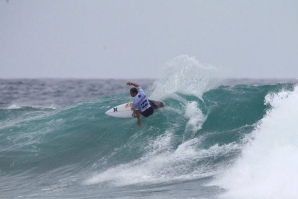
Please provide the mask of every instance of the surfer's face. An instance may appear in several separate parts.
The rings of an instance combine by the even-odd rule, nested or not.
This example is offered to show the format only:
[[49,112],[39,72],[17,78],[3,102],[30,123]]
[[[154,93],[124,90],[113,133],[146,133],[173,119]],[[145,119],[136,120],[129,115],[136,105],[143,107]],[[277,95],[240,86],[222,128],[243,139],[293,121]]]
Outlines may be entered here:
[[130,93],[131,97],[135,97],[136,95],[136,93],[133,93],[131,90]]

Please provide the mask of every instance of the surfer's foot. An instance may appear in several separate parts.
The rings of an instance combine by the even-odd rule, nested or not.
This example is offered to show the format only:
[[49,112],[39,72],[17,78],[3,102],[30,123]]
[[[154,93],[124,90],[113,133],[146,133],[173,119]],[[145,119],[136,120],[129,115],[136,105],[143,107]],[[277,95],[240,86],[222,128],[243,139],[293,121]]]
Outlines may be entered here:
[[164,107],[164,103],[162,102],[158,102],[158,108],[163,108]]

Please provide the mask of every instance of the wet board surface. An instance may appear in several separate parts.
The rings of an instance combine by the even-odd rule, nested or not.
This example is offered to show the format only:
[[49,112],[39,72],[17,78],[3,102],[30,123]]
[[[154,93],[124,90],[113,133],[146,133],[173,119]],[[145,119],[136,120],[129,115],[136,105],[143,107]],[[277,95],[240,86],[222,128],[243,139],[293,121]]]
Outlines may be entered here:
[[122,104],[112,108],[105,112],[105,114],[106,114],[113,117],[122,118],[134,118],[134,113],[132,109],[131,111],[132,103],[133,102],[129,102]]

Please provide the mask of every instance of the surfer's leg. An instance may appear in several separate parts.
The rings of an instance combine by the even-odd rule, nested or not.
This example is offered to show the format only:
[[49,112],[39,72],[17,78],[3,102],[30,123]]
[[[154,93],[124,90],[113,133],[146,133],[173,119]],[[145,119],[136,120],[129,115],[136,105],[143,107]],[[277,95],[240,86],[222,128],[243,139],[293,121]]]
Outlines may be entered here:
[[156,103],[155,101],[151,100],[148,99],[151,107],[154,109],[155,109],[159,108]]
[[158,106],[159,108],[163,108],[164,107],[164,103],[162,102],[158,102]]
[[149,100],[150,104],[154,109],[163,108],[164,107],[164,103],[159,101]]

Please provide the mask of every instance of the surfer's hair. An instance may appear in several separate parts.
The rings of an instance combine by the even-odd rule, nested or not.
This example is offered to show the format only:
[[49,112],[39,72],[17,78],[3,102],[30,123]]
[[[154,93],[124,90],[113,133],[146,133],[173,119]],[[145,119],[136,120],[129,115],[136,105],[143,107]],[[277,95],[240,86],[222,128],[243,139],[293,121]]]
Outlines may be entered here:
[[135,88],[131,88],[130,91],[130,92],[135,93],[137,94],[138,92],[137,88],[133,87]]

